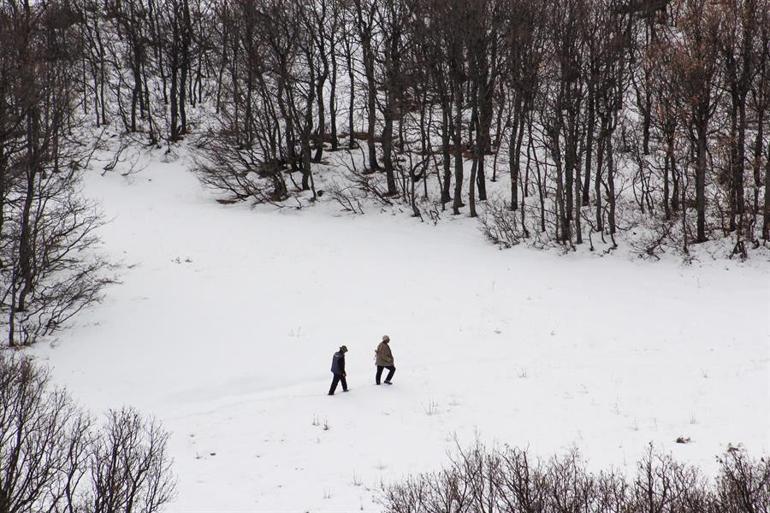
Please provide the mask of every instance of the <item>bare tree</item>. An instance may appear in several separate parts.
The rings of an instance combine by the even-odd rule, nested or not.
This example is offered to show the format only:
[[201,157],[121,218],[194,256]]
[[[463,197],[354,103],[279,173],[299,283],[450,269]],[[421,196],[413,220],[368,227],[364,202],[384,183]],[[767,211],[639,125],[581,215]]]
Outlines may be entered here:
[[158,423],[146,420],[132,409],[110,412],[104,429],[97,429],[91,419],[76,407],[66,392],[51,388],[47,371],[39,367],[29,358],[8,357],[0,353],[0,513],[25,513],[30,511],[116,513],[155,513],[174,497],[175,483],[167,450],[168,435]]
[[[730,100],[729,114],[730,124],[730,186],[729,199],[730,211],[729,228],[736,231],[736,244],[734,252],[746,256],[744,237],[754,240],[753,232],[746,233],[747,227],[744,172],[749,166],[747,155],[747,119],[748,96],[757,75],[761,71],[763,58],[767,56],[767,48],[760,47],[760,27],[758,23],[762,18],[760,13],[767,12],[767,3],[761,0],[735,0],[717,6],[725,26],[719,33],[718,45],[723,59],[725,78]],[[763,114],[758,112],[758,130],[761,131]],[[756,104],[757,110],[762,111],[763,107],[761,103]]]
[[0,513],[20,513],[30,511],[48,511],[65,510],[79,500],[77,491],[86,471],[85,461],[89,439],[88,431],[90,420],[75,407],[65,392],[50,390],[47,373],[38,369],[29,358],[8,358],[0,353]]
[[674,92],[680,103],[682,120],[689,132],[694,156],[695,185],[696,231],[696,242],[703,242],[707,240],[706,227],[706,192],[708,139],[710,124],[719,103],[716,79],[719,69],[717,55],[717,36],[720,30],[720,21],[716,12],[703,0],[685,2],[683,12],[679,21],[681,36],[670,41],[672,45],[672,64],[677,73]]
[[77,188],[83,162],[87,159],[87,153],[72,134],[78,124],[75,109],[76,63],[78,59],[74,46],[78,36],[76,13],[67,4],[28,4],[4,3],[0,12],[1,23],[9,28],[8,54],[17,61],[13,67],[2,66],[3,70],[18,74],[18,78],[0,77],[0,83],[11,85],[0,113],[5,142],[0,161],[0,166],[13,171],[3,173],[2,184],[3,193],[0,256],[1,304],[9,345],[27,344],[60,328],[81,309],[99,300],[101,290],[111,279],[105,274],[106,264],[93,249],[99,244],[94,232],[101,222],[94,207],[79,196]]
[[366,95],[367,99],[367,131],[368,165],[370,171],[374,171],[379,169],[375,144],[377,88],[375,73],[376,46],[377,42],[376,25],[377,3],[373,0],[352,0],[353,16],[357,39],[356,44],[360,44],[367,87]]
[[168,434],[154,421],[146,421],[132,408],[109,412],[106,426],[91,445],[89,466],[92,491],[88,496],[89,510],[95,513],[130,513],[134,511],[145,513],[155,513],[174,496],[175,481],[171,473],[171,461],[167,453]]

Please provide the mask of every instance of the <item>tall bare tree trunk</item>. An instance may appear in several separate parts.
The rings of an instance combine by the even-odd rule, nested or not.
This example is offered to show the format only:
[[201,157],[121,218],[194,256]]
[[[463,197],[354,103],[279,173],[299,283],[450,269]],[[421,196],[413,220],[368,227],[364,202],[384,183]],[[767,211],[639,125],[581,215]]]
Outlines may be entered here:
[[707,128],[704,123],[699,123],[696,127],[697,138],[696,143],[696,168],[695,172],[696,184],[696,205],[697,215],[696,224],[697,228],[696,233],[696,242],[700,243],[707,241],[705,230],[705,207],[706,203],[705,194],[705,184],[707,160]]
[[453,142],[454,164],[454,171],[455,183],[453,203],[453,214],[457,215],[460,214],[460,209],[463,205],[462,200],[463,170],[462,139],[462,113],[462,94],[460,84],[454,84],[454,107],[455,111],[454,118]]

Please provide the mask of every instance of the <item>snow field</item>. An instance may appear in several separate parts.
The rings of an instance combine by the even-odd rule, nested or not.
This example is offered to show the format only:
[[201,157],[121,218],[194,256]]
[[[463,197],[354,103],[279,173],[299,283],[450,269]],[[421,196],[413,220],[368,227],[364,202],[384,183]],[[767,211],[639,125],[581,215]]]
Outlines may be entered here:
[[[159,418],[172,433],[171,445],[180,492],[169,512],[380,511],[374,498],[380,486],[411,473],[438,469],[457,442],[465,445],[474,439],[529,448],[543,457],[578,446],[596,468],[612,465],[630,470],[649,442],[711,473],[715,457],[732,444],[742,443],[756,456],[770,453],[770,271],[766,263],[700,262],[687,266],[673,259],[651,264],[619,255],[604,258],[583,254],[565,256],[523,248],[499,252],[484,241],[474,220],[455,218],[434,227],[399,214],[339,215],[330,201],[304,210],[218,205],[180,161],[156,164],[132,176],[88,174],[84,193],[100,202],[110,222],[101,230],[107,253],[123,263],[121,283],[108,289],[104,303],[80,315],[75,326],[52,344],[32,350],[51,364],[55,380],[94,413],[127,403]],[[392,387],[374,385],[374,350],[383,333],[391,336],[397,370]],[[346,344],[349,392],[328,397],[331,355],[341,344]],[[691,444],[674,444],[677,436],[691,436]]]

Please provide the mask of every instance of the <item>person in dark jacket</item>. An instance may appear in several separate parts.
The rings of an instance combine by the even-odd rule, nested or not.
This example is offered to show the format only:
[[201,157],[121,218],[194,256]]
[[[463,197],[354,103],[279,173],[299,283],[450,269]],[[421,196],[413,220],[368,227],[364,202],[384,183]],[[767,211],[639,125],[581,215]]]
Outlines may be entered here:
[[385,384],[392,385],[391,381],[395,372],[394,360],[392,352],[389,346],[390,339],[388,335],[385,335],[375,351],[376,355],[375,361],[377,369],[375,379],[377,385],[380,385],[381,377],[384,368],[389,370],[387,377],[386,375]]
[[333,374],[333,378],[328,395],[334,395],[338,383],[342,383],[342,388],[344,392],[348,391],[345,368],[345,354],[347,351],[347,347],[343,344],[339,349],[339,351],[334,354],[331,367],[331,371]]

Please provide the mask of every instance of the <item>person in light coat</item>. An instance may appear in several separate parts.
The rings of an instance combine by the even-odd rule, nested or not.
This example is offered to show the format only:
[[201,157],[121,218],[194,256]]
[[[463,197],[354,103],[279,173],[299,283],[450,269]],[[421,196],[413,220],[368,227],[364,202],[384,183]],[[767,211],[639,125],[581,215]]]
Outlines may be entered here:
[[388,369],[388,374],[385,379],[385,384],[391,385],[393,376],[395,372],[394,359],[390,346],[389,347],[390,340],[389,336],[385,335],[375,351],[376,356],[375,361],[377,369],[375,379],[377,385],[380,385],[383,369]]

